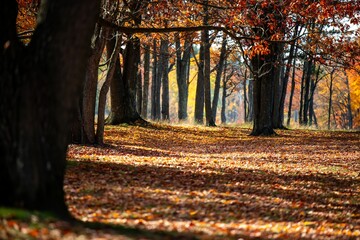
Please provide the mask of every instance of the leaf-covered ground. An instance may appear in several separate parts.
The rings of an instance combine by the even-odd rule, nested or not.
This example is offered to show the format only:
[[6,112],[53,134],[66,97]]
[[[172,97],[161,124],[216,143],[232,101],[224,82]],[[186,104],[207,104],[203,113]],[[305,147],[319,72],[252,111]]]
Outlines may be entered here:
[[[197,237],[203,239],[360,239],[360,133],[296,130],[280,131],[279,136],[269,137],[250,137],[248,129],[229,127],[219,127],[213,128],[158,125],[146,127],[123,126],[107,128],[105,141],[110,145],[103,147],[97,147],[73,145],[69,147],[68,158],[69,163],[66,176],[65,187],[69,209],[74,216],[82,221],[108,223],[150,231],[178,232],[182,235],[162,235],[170,239]],[[113,233],[95,232],[99,239],[130,239]],[[158,237],[138,235],[135,239],[149,239]],[[91,234],[84,235],[88,238],[93,238]]]

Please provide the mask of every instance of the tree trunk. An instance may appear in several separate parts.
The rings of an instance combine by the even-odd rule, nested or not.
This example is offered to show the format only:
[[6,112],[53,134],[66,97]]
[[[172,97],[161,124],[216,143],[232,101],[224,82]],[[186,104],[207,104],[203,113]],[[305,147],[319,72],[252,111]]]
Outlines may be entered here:
[[149,46],[145,46],[144,61],[144,73],[143,80],[144,78],[143,89],[142,108],[142,117],[146,119],[147,117],[148,107],[149,89],[150,71],[150,50]]
[[248,115],[247,122],[252,122],[253,120],[254,113],[253,102],[253,83],[254,83],[253,79],[249,81],[248,90]]
[[227,94],[226,92],[227,86],[226,82],[227,75],[226,77],[227,65],[227,61],[225,58],[224,68],[224,72],[222,82],[222,99],[221,116],[221,122],[222,124],[226,124],[226,98]]
[[275,44],[274,42],[274,54],[276,54],[277,58],[274,62],[273,65],[273,71],[274,73],[272,82],[274,94],[273,99],[272,116],[273,128],[276,129],[280,129],[284,128],[282,123],[281,112],[282,112],[281,105],[282,91],[284,83],[283,82],[283,78],[281,77],[282,65],[283,65],[282,60],[282,54],[284,46],[284,44],[280,43]]
[[273,97],[274,95],[272,85],[274,80],[275,70],[273,65],[278,57],[277,54],[277,48],[276,43],[270,43],[269,46],[271,53],[267,55],[259,55],[253,58],[251,61],[254,77],[253,95],[254,113],[254,118],[253,129],[251,135],[255,136],[262,135],[271,135],[275,134],[273,127],[272,119]]
[[347,112],[348,128],[351,129],[353,128],[353,118],[351,104],[351,96],[349,82],[348,76],[346,72],[347,71],[344,71],[345,79],[346,88],[347,92],[347,102],[346,106],[347,108]]
[[188,117],[187,111],[188,99],[188,85],[190,56],[191,50],[191,41],[187,36],[182,51],[181,49],[181,45],[179,36],[177,34],[176,39],[176,73],[178,89],[178,115],[179,121],[185,121]]
[[90,42],[99,11],[98,1],[92,0],[81,0],[77,1],[67,0],[60,1],[52,0],[42,0],[39,16],[39,21],[31,41],[26,47],[18,41],[16,30],[17,4],[15,0],[3,0],[0,4],[1,33],[0,38],[0,98],[0,178],[1,184],[0,191],[5,194],[0,199],[0,205],[50,211],[64,217],[69,216],[64,197],[63,183],[66,163],[66,153],[71,114],[75,112],[82,82],[85,78],[86,64],[90,48]]
[[288,114],[287,125],[288,127],[290,124],[291,119],[292,103],[294,94],[295,86],[296,83],[295,82],[296,64],[296,61],[297,49],[297,47],[295,51],[295,56],[293,60],[293,68],[292,75],[291,90],[289,98]]
[[96,30],[93,36],[92,51],[90,56],[87,62],[87,68],[85,81],[83,86],[82,99],[82,105],[81,110],[82,118],[83,122],[82,123],[84,130],[83,143],[93,144],[95,141],[95,113],[96,99],[98,79],[98,75],[99,63],[102,56],[105,45],[105,40],[109,34],[109,30],[99,26],[96,27],[101,29]]
[[195,123],[199,124],[203,124],[204,110],[204,48],[202,44],[200,47],[199,57],[198,68],[198,75],[196,91],[195,108]]
[[212,117],[215,123],[216,121],[216,117],[217,109],[219,98],[220,85],[221,81],[221,77],[223,72],[224,64],[226,56],[226,46],[227,42],[226,40],[227,36],[225,34],[223,37],[222,48],[221,46],[219,61],[217,69],[215,83],[213,100],[212,105]]
[[169,45],[169,41],[164,39],[161,41],[161,45],[160,49],[162,57],[162,61],[161,65],[163,66],[162,75],[161,80],[162,78],[162,107],[161,112],[163,122],[164,121],[169,121],[170,119],[169,104],[169,80],[168,75],[169,57],[169,53],[168,49]]
[[125,51],[124,60],[123,76],[122,77],[124,89],[123,88],[124,94],[123,104],[124,108],[120,123],[126,123],[131,124],[140,123],[144,123],[144,121],[141,117],[137,111],[136,106],[136,87],[138,71],[138,67],[140,56],[140,43],[139,39],[135,37],[127,42]]
[[98,107],[98,116],[96,134],[96,143],[100,145],[104,144],[104,132],[105,118],[105,114],[106,96],[108,91],[116,69],[115,64],[116,64],[118,59],[119,59],[119,54],[121,46],[121,41],[119,36],[116,37],[116,42],[114,47],[113,52],[110,58],[110,61],[108,65],[108,71],[106,77],[106,78],[102,86],[99,94]]
[[[141,113],[142,111],[142,107],[143,101],[142,102],[143,95],[143,91],[142,93],[143,88],[142,83],[142,76],[140,68],[140,66],[138,68],[136,79],[136,108],[138,113]],[[138,55],[139,59],[137,60],[140,65],[141,59],[140,58],[140,54]]]
[[330,131],[331,125],[331,117],[332,103],[333,87],[333,81],[335,69],[333,69],[330,74],[330,78],[329,93],[328,111],[328,118],[327,127]]
[[[107,124],[112,125],[116,125],[121,123],[121,119],[123,114],[122,112],[124,108],[123,104],[124,94],[124,87],[122,77],[122,72],[120,62],[120,57],[116,58],[115,70],[113,75],[113,79],[111,80],[110,89],[110,94],[111,104],[110,113],[105,122]],[[115,48],[116,38],[113,38],[107,42],[107,58],[111,59],[110,58]]]

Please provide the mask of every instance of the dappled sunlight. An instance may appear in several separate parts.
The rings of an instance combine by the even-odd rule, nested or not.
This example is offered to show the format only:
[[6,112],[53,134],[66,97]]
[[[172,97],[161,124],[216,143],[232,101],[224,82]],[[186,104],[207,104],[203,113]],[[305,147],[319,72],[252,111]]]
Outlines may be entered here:
[[156,125],[150,128],[138,127],[109,127],[106,137],[110,145],[103,148],[86,146],[70,146],[68,154],[69,164],[65,182],[65,189],[70,212],[80,220],[118,224],[152,230],[153,229],[190,233],[204,239],[243,238],[306,238],[323,239],[360,237],[359,187],[360,153],[360,141],[358,133],[337,133],[301,131],[283,131],[280,136],[265,138],[256,138],[248,136],[248,130],[237,128],[217,128],[162,126],[158,130]]

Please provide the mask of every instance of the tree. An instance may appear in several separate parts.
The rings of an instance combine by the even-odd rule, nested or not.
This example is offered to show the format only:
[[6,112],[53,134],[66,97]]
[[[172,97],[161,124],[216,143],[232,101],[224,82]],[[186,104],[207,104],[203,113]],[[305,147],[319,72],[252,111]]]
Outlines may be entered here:
[[0,111],[0,170],[1,192],[6,193],[0,200],[0,205],[52,211],[63,216],[67,216],[68,212],[64,199],[63,183],[66,161],[65,161],[68,138],[67,130],[79,96],[82,82],[85,77],[86,63],[90,48],[90,41],[99,12],[99,2],[94,0],[81,0],[77,1],[67,0],[60,1],[52,0],[42,0],[36,29],[30,43],[25,46],[19,41],[16,31],[17,1],[13,0],[3,0],[0,4],[1,33],[0,38],[0,45],[2,49],[0,55]]

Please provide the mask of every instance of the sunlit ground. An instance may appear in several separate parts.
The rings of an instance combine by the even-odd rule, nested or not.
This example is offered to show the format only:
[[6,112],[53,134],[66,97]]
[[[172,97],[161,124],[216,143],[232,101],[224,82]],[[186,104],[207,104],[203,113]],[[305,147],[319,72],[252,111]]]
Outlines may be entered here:
[[281,131],[277,137],[249,137],[249,129],[233,128],[221,128],[187,127],[157,125],[149,127],[132,127],[128,126],[107,128],[106,137],[107,147],[70,146],[68,155],[69,165],[66,177],[65,189],[70,210],[73,215],[82,221],[97,221],[124,225],[147,229],[156,229],[189,233],[201,239],[275,238],[292,239],[302,238],[323,239],[355,239],[360,237],[360,134],[343,132]]

